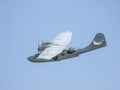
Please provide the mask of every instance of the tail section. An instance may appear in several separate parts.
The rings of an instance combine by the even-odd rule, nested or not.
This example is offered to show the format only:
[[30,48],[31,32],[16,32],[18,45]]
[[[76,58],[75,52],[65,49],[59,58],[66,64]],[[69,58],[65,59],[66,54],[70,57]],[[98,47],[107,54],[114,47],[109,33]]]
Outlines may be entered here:
[[79,49],[79,54],[83,53],[94,50],[100,48],[107,46],[106,45],[106,40],[104,34],[100,33],[97,33],[93,40],[90,44],[90,45],[80,50]]
[[106,42],[104,34],[100,33],[96,34],[96,35],[94,39],[90,45],[88,47],[92,50],[106,46]]

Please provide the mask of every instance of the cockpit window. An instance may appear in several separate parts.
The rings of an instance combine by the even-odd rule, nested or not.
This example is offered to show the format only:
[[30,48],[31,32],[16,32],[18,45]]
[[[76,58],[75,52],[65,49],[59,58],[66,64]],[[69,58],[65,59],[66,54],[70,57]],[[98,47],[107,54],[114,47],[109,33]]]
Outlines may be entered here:
[[39,56],[41,54],[35,54],[35,58]]

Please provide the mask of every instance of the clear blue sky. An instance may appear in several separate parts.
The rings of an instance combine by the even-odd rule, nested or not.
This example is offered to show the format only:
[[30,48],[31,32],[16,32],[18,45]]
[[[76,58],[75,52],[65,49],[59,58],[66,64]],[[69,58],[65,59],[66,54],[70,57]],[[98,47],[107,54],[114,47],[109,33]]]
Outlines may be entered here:
[[[0,90],[120,90],[120,30],[120,0],[0,0],[0,57],[1,55],[0,64]],[[58,34],[62,31],[67,31],[65,30],[69,30],[73,32],[73,37],[71,42],[68,46],[78,47],[82,48],[90,43],[96,33],[101,32],[105,34],[107,41],[107,47],[98,50],[83,54],[76,58],[66,60],[58,62],[46,63],[33,63],[29,62],[26,58],[36,52],[37,44],[43,40],[47,41],[51,41]]]

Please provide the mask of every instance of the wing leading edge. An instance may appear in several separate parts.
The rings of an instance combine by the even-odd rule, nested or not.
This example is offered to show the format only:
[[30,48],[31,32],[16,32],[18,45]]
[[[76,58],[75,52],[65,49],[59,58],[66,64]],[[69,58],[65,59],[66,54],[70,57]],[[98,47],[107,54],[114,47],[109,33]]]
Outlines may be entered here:
[[66,31],[67,32],[63,32],[58,35],[52,42],[53,44],[49,47],[44,50],[37,58],[38,59],[45,59],[50,60],[51,59],[62,52],[65,48],[70,42],[72,37],[72,32]]

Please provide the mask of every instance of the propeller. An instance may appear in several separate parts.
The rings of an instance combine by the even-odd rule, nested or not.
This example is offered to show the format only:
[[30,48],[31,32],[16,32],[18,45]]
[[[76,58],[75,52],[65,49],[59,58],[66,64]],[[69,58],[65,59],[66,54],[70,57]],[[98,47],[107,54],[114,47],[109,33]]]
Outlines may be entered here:
[[37,51],[41,51],[40,48],[41,50],[41,46],[43,43],[44,45],[44,41],[43,40],[41,45],[40,45],[39,41],[38,43],[38,47]]
[[44,41],[42,41],[42,44],[44,44]]
[[37,50],[39,51],[40,45],[38,41],[38,46]]

